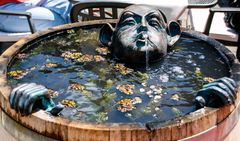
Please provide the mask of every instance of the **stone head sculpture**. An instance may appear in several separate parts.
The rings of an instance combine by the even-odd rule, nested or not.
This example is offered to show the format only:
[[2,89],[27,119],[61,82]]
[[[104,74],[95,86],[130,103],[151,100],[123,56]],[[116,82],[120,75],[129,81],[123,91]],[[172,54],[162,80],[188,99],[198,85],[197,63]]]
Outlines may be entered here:
[[167,20],[164,14],[160,10],[155,7],[146,5],[133,5],[128,7],[123,11],[117,24],[115,29],[109,24],[104,26],[100,32],[100,39],[101,43],[109,47],[115,57],[116,57],[122,61],[125,61],[131,63],[144,63],[146,60],[146,53],[148,53],[150,62],[156,61],[160,59],[166,55],[169,48],[174,45],[179,38],[181,33],[179,24],[173,21],[167,24]]

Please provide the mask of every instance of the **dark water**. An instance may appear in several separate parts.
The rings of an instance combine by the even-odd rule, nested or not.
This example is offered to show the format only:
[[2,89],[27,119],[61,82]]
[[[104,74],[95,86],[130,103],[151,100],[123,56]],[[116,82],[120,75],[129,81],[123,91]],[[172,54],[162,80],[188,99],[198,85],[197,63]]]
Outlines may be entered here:
[[[127,123],[132,122],[137,122],[144,123],[152,121],[164,122],[186,114],[195,110],[193,103],[195,93],[209,80],[219,78],[229,75],[228,69],[215,50],[211,48],[206,44],[195,39],[190,39],[186,37],[182,37],[178,43],[163,60],[150,64],[146,72],[146,66],[142,64],[137,66],[126,64],[121,65],[109,56],[95,50],[100,47],[98,40],[98,34],[97,29],[89,31],[85,30],[74,31],[69,29],[66,33],[60,34],[56,37],[50,37],[38,43],[31,45],[33,49],[20,53],[9,69],[8,79],[10,84],[14,87],[18,84],[33,82],[44,85],[48,88],[58,92],[60,95],[52,97],[55,102],[65,104],[66,108],[62,112],[60,116],[71,119],[93,122],[123,122]],[[22,71],[19,77],[12,77],[9,72],[18,70]],[[87,54],[91,61],[86,61],[83,56]],[[124,86],[128,86],[128,91],[121,90]],[[71,56],[70,53],[79,53]]]

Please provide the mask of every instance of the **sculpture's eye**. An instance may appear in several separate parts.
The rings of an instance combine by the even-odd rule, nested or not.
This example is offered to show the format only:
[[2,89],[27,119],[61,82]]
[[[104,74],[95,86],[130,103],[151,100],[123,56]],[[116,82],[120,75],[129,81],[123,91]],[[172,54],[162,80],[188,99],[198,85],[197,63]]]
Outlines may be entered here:
[[163,28],[159,21],[155,19],[151,19],[148,23],[149,25],[157,29],[158,30]]
[[127,26],[125,25],[129,26],[137,24],[136,23],[134,19],[132,18],[128,18],[126,19],[122,22],[122,26]]

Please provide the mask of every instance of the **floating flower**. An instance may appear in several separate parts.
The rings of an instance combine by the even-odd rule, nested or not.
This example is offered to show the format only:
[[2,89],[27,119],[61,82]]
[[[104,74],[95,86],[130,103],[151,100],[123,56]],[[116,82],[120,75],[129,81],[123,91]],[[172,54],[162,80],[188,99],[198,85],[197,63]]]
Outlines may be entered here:
[[150,90],[145,93],[148,95],[152,95],[154,93],[152,92],[154,91]]
[[150,88],[151,89],[155,89],[157,87],[155,85],[151,85]]
[[22,70],[16,70],[14,71],[7,72],[9,73],[7,74],[16,79],[20,79],[24,77],[24,75],[25,75],[28,73]]
[[57,64],[55,63],[50,63],[52,62],[45,64],[45,67],[48,68],[52,68],[57,67]]
[[76,107],[76,101],[67,99],[65,99],[60,102],[60,103],[65,106],[68,107]]
[[126,98],[121,100],[117,102],[119,105],[117,108],[117,110],[121,111],[122,112],[133,111],[131,110],[135,109],[135,106],[133,105],[142,103],[142,99],[139,97],[135,97],[132,99]]
[[122,85],[118,85],[117,88],[118,90],[124,93],[129,95],[133,94],[133,90],[135,86],[133,85],[128,84],[124,84]]
[[179,95],[177,94],[175,94],[171,96],[171,99],[174,100],[179,101],[180,99]]
[[68,59],[78,59],[83,55],[79,52],[73,52],[75,53],[68,51],[67,51],[63,53],[62,54],[61,56]]
[[139,90],[141,93],[145,92],[145,89],[144,88],[140,88]]
[[74,33],[76,32],[72,29],[68,30],[67,29],[67,33],[72,34],[70,33]]
[[153,102],[156,103],[157,103],[161,100],[162,96],[158,95],[156,95],[155,97],[154,95]]
[[119,101],[118,100],[119,107],[118,105],[117,110],[121,111],[122,112],[132,111],[135,107],[134,106],[132,102],[132,99],[125,98],[127,99],[123,99]]
[[142,99],[139,97],[134,97],[132,100],[133,105],[134,104],[138,104],[142,103]]
[[119,64],[119,63],[115,65],[114,68],[115,69],[121,73],[123,75],[129,74],[129,73],[133,72],[133,69],[128,68],[126,67],[122,64]]
[[161,109],[159,107],[155,107],[155,111],[159,111]]
[[200,69],[201,68],[196,68],[195,73],[196,76],[198,77],[202,77],[203,75]]
[[81,55],[83,56],[77,59],[77,60],[81,62],[90,62],[94,60],[94,59],[93,55],[85,54],[86,55]]
[[[161,94],[163,89],[160,87],[156,87],[152,89],[154,92],[154,94]],[[151,87],[150,86],[150,88],[151,88]]]
[[52,98],[54,98],[58,96],[60,94],[58,92],[51,89],[48,89],[47,95],[48,95]]
[[105,59],[104,57],[103,59],[103,57],[99,55],[95,55],[94,58],[95,61],[98,62],[106,60]]
[[132,114],[130,113],[126,113],[125,116],[128,117],[132,117]]
[[70,84],[70,89],[76,90],[77,91],[81,91],[85,90],[85,86],[82,85],[77,83],[72,83],[74,84]]
[[98,49],[97,47],[95,51],[101,55],[107,55],[109,52],[110,54],[110,52],[107,47],[98,47]]
[[211,82],[215,81],[215,79],[210,77],[204,77],[204,79],[203,80],[210,83]]
[[23,53],[19,53],[18,55],[17,53],[17,58],[22,59],[23,59],[27,58],[27,54]]

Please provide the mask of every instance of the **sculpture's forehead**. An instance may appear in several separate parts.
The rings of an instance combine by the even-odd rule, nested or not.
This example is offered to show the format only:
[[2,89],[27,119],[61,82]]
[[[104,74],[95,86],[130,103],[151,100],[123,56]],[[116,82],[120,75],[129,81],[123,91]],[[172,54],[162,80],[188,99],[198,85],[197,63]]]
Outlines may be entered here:
[[155,12],[159,14],[160,16],[161,14],[157,8],[152,6],[146,5],[133,5],[128,7],[122,12],[124,13],[128,11],[132,12],[140,16],[145,16],[150,13],[153,12]]

